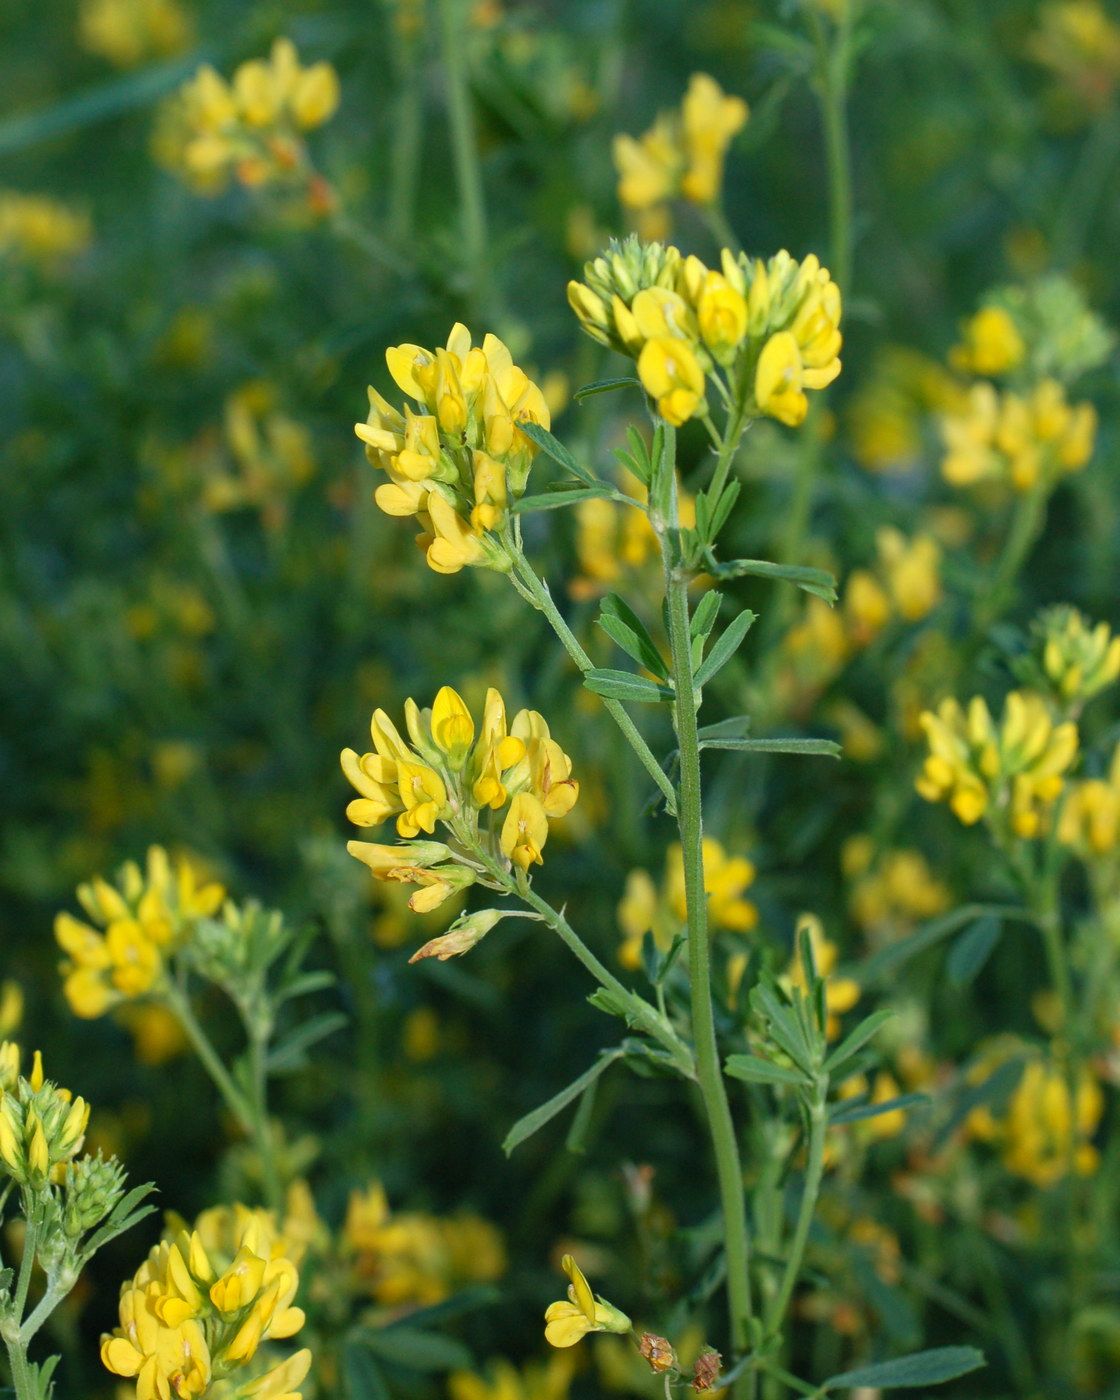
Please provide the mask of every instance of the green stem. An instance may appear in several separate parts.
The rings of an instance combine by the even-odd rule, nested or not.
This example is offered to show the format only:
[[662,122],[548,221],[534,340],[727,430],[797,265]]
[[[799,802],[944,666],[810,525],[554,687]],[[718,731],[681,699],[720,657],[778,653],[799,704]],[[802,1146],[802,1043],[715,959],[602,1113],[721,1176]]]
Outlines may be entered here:
[[268,1108],[267,1044],[272,1028],[262,1026],[243,1017],[249,1043],[250,1069],[253,1087],[253,1134],[261,1160],[263,1185],[268,1206],[279,1213],[283,1207],[283,1191],[274,1156],[274,1144],[270,1130]]
[[729,422],[721,443],[716,465],[708,492],[709,499],[714,503],[718,500],[727,481],[733,461],[748,422],[740,410]]
[[412,36],[400,36],[397,45],[397,88],[394,100],[394,134],[391,151],[389,199],[389,233],[397,247],[407,247],[413,234],[423,129],[423,90],[416,62],[416,42]]
[[1006,608],[1008,593],[1044,525],[1050,488],[1048,483],[1040,483],[1017,500],[1010,529],[994,572],[976,606],[975,614],[977,634],[981,637]]
[[[556,606],[547,585],[536,574],[523,554],[510,537],[506,537],[506,544],[514,561],[514,580],[530,603],[545,616],[576,666],[585,675],[594,668],[593,663]],[[672,784],[628,713],[619,701],[606,697],[599,697],[664,798],[667,811],[674,816],[677,809],[676,794]]]
[[24,1348],[18,1341],[10,1341],[5,1338],[6,1346],[16,1400],[39,1400],[33,1387],[29,1365]]
[[[682,849],[687,915],[687,943],[692,1021],[698,1082],[708,1122],[716,1164],[723,1217],[731,1343],[736,1355],[747,1350],[752,1306],[750,1251],[739,1148],[722,1073],[714,1020],[702,840],[703,836],[698,705],[692,665],[687,572],[678,561],[679,493],[675,470],[675,430],[665,427],[663,459],[659,466],[661,488],[670,492],[671,514],[659,537],[665,566],[669,635],[675,691],[674,712],[680,763],[680,794],[678,820]],[[753,1390],[753,1375],[746,1373],[736,1388],[741,1395]]]
[[742,244],[727,219],[722,207],[718,205],[704,205],[700,210],[702,218],[715,242],[721,249],[725,247],[736,255],[741,251]]
[[226,1105],[244,1131],[250,1136],[256,1135],[255,1114],[233,1081],[209,1039],[195,1018],[185,996],[173,984],[166,993],[168,1007],[179,1021],[192,1046],[222,1097]]
[[413,271],[411,262],[395,249],[374,234],[370,229],[354,220],[341,209],[332,216],[331,227],[335,234],[371,260],[397,276],[405,276]]
[[446,83],[447,111],[467,262],[475,312],[488,300],[488,244],[485,200],[470,91],[463,0],[439,0],[443,64]]
[[23,1323],[19,1334],[20,1344],[25,1349],[53,1312],[70,1292],[69,1288],[58,1288],[56,1283],[51,1283],[33,1311]]
[[683,1074],[691,1078],[694,1072],[691,1054],[658,1010],[628,988],[603,965],[570,925],[564,916],[535,891],[526,877],[516,880],[478,848],[471,851],[486,864],[490,872],[507,890],[523,899],[560,938],[585,968],[620,1004],[628,1020],[663,1045]]
[[847,94],[850,68],[851,6],[845,5],[833,28],[831,41],[819,16],[811,9],[819,62],[818,93],[825,144],[829,197],[830,243],[831,274],[844,297],[849,292],[852,260],[852,199],[850,142],[847,114]]
[[809,1107],[809,1151],[802,1198],[793,1236],[787,1254],[786,1263],[780,1286],[767,1315],[765,1333],[770,1338],[779,1334],[797,1281],[819,1193],[824,1170],[827,1121],[826,1100],[829,1076],[821,1074],[816,1081]]
[[[40,1210],[37,1200],[26,1211],[26,1229],[23,1242],[21,1262],[16,1290],[12,1300],[12,1313],[17,1320],[22,1319],[28,1295],[37,1250],[40,1224]],[[25,1192],[24,1200],[28,1200]]]

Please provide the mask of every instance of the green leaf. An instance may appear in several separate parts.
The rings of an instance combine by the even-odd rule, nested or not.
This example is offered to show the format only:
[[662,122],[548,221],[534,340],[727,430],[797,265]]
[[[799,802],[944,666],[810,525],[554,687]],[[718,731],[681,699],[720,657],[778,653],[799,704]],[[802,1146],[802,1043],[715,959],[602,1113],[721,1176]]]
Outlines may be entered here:
[[606,483],[574,486],[559,482],[556,488],[543,493],[522,497],[512,504],[512,511],[517,514],[530,513],[561,508],[588,499],[617,498],[618,492]]
[[610,593],[603,599],[598,623],[609,636],[633,659],[668,682],[670,672],[662,656],[642,621],[623,599],[616,594]]
[[622,701],[650,704],[671,703],[674,697],[673,689],[631,673],[619,670],[595,668],[586,673],[583,682],[586,688],[597,694]]
[[595,1078],[587,1087],[580,1097],[565,1139],[565,1147],[568,1152],[579,1155],[585,1154],[587,1138],[591,1128],[599,1079]]
[[350,1400],[390,1400],[390,1393],[380,1370],[361,1341],[351,1340],[346,1344],[343,1355],[343,1370],[346,1381],[346,1394]]
[[[705,542],[710,544],[718,537],[741,493],[741,485],[737,480],[726,484],[717,501],[711,505],[706,524],[702,531]],[[704,492],[697,499],[697,506],[702,498],[708,503]]]
[[779,564],[761,560],[735,560],[720,564],[711,562],[706,570],[717,578],[722,579],[746,576],[756,576],[789,582],[809,593],[831,604],[835,602],[837,597],[835,577],[827,571],[814,568]]
[[295,1071],[305,1066],[307,1052],[310,1048],[349,1023],[349,1019],[343,1012],[325,1012],[303,1023],[271,1050],[267,1057],[267,1071],[271,1074],[281,1074]]
[[751,723],[751,716],[743,715],[728,718],[700,728],[698,732],[700,739],[744,738],[749,734]]
[[946,972],[951,983],[959,988],[971,983],[980,972],[999,942],[1003,927],[1002,921],[997,917],[989,914],[982,917],[965,929],[956,939],[946,961]]
[[891,1010],[880,1010],[870,1015],[852,1030],[825,1062],[823,1068],[825,1072],[830,1074],[854,1056],[878,1031],[885,1023],[893,1018],[896,1013]]
[[847,1106],[838,1106],[830,1115],[829,1120],[830,1126],[865,1120],[887,1113],[912,1107],[929,1102],[929,1096],[921,1093],[908,1093],[877,1103],[857,1101]]
[[701,741],[701,748],[740,752],[771,753],[824,756],[839,758],[842,752],[839,744],[831,740],[811,738],[747,738],[743,739],[706,739]]
[[622,1047],[616,1047],[612,1050],[603,1052],[590,1068],[549,1100],[517,1121],[509,1131],[502,1144],[503,1150],[508,1157],[515,1148],[528,1139],[578,1097],[617,1060],[625,1053]]
[[625,466],[648,488],[652,474],[652,464],[648,447],[637,428],[631,424],[627,432],[627,439],[630,446],[630,452],[620,449],[614,451],[615,458]]
[[591,396],[609,392],[626,387],[636,386],[640,388],[640,380],[635,377],[629,376],[595,381],[574,391],[573,397],[577,402]]
[[519,429],[550,457],[573,475],[589,486],[597,486],[601,485],[589,470],[578,463],[569,450],[545,428],[538,424],[530,421],[518,423]]
[[744,610],[734,619],[717,639],[706,657],[695,674],[694,683],[697,688],[702,688],[726,665],[743,641],[757,617],[755,613],[749,610]]
[[807,1087],[811,1082],[803,1073],[757,1056],[746,1054],[735,1054],[729,1056],[725,1064],[725,1072],[732,1077],[745,1081],[797,1087]]
[[770,1038],[808,1075],[813,1073],[811,1048],[791,1010],[780,1002],[771,987],[760,985],[751,990],[751,1001],[757,1013],[768,1021]]
[[861,969],[859,979],[863,987],[891,975],[912,958],[933,946],[971,921],[988,914],[1004,918],[1026,917],[1025,912],[1010,906],[992,906],[971,903],[926,922],[905,939],[883,950],[871,958]]
[[353,1339],[391,1366],[426,1372],[473,1369],[474,1359],[470,1350],[461,1342],[442,1333],[403,1325],[393,1325],[380,1329],[364,1329],[352,1335]]
[[873,1389],[914,1388],[947,1382],[987,1365],[984,1354],[974,1347],[940,1347],[884,1362],[869,1365],[831,1377],[820,1388],[822,1392],[844,1388],[869,1388]]
[[690,621],[690,632],[691,644],[690,648],[691,664],[694,672],[699,668],[703,655],[704,648],[717,618],[722,601],[722,596],[718,590],[710,590],[701,599]]

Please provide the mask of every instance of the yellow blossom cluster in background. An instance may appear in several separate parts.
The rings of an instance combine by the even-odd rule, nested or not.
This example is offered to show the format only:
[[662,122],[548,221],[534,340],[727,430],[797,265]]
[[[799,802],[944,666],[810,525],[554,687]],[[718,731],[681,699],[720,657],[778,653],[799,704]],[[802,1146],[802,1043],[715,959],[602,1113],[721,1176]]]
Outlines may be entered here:
[[149,59],[169,57],[184,50],[192,39],[194,26],[190,14],[175,0],[81,0],[78,30],[80,41],[86,49],[107,59],[118,68],[132,68]]
[[508,348],[495,335],[487,334],[481,346],[472,347],[469,329],[456,322],[444,347],[431,351],[406,343],[386,351],[388,369],[398,387],[421,407],[418,414],[406,404],[401,414],[371,387],[369,419],[355,428],[371,463],[391,478],[374,493],[378,506],[390,516],[416,516],[424,532],[417,538],[431,569],[453,574],[469,564],[508,570],[506,548],[492,536],[506,525],[508,506],[523,493],[537,445],[519,429],[527,421],[549,428],[551,415],[542,392],[513,361]]
[[1088,859],[1115,854],[1120,836],[1120,744],[1113,751],[1106,776],[1102,778],[1088,778],[1071,784],[1060,814],[1058,826],[1058,840]]
[[218,512],[248,507],[259,510],[265,528],[277,528],[286,518],[289,497],[294,489],[307,482],[316,470],[311,435],[305,426],[277,410],[277,393],[273,385],[253,380],[239,387],[226,401],[223,424],[226,453],[205,459],[202,498],[205,508]]
[[1048,69],[1074,104],[1090,114],[1100,113],[1112,103],[1120,86],[1120,27],[1097,0],[1052,0],[1040,7],[1038,27],[1028,40],[1028,52],[1034,60]]
[[1079,739],[1077,727],[1071,721],[1055,725],[1042,697],[1030,692],[1015,691],[1009,694],[998,726],[982,696],[975,696],[965,711],[954,698],[944,699],[935,711],[927,711],[920,717],[930,750],[916,784],[919,795],[932,802],[946,801],[962,823],[972,825],[989,813],[1016,837],[1031,838],[1040,833],[1043,818],[1064,789],[1064,775],[1077,758]]
[[[667,851],[663,884],[659,889],[647,871],[638,868],[630,872],[616,913],[623,940],[617,953],[623,966],[635,970],[642,966],[642,950],[646,934],[652,934],[655,947],[662,953],[668,952],[675,938],[683,932],[686,914],[683,857],[680,843],[674,843]],[[759,916],[756,906],[743,896],[757,875],[753,863],[743,856],[729,855],[721,842],[707,835],[703,840],[704,885],[708,898],[709,930],[748,933],[757,926]]]
[[723,250],[720,271],[710,270],[697,256],[683,258],[678,249],[628,240],[584,266],[585,282],[569,282],[568,299],[586,333],[636,360],[640,380],[664,421],[677,427],[695,416],[707,417],[709,387],[739,421],[765,415],[793,427],[801,423],[809,410],[806,391],[824,388],[839,375],[841,292],[814,254],[799,262],[783,250],[765,262]]
[[11,259],[48,269],[83,252],[89,246],[92,236],[92,225],[88,216],[49,196],[0,189],[0,259]]
[[958,371],[986,378],[999,377],[1017,368],[1024,360],[1026,347],[1014,320],[1005,307],[994,305],[983,307],[964,324],[962,341],[950,353],[950,364]]
[[879,355],[872,369],[853,393],[847,409],[847,424],[855,456],[862,467],[871,472],[902,473],[917,469],[923,461],[925,447],[923,429],[930,413],[943,413],[958,404],[962,390],[947,370],[932,358],[908,347],[890,346]]
[[894,617],[909,625],[921,621],[940,603],[942,595],[940,569],[942,556],[940,547],[932,536],[920,533],[909,540],[895,527],[883,526],[876,532],[877,564],[874,570],[856,569],[846,579],[843,600],[843,611],[852,646],[867,646]]
[[[569,593],[577,601],[587,601],[631,578],[644,581],[641,596],[649,596],[661,588],[661,570],[658,541],[648,516],[648,488],[624,468],[619,474],[619,489],[641,505],[618,504],[602,497],[592,497],[579,501],[575,508],[576,527],[575,546],[579,571],[569,584]],[[685,529],[696,525],[695,498],[678,485],[679,521]]]
[[199,1216],[193,1227],[170,1228],[129,1282],[121,1287],[119,1327],[102,1339],[101,1358],[110,1373],[136,1380],[137,1400],[209,1396],[212,1382],[235,1373],[239,1376],[238,1394],[261,1400],[300,1400],[296,1388],[310,1369],[311,1354],[306,1348],[262,1370],[254,1362],[261,1344],[290,1338],[304,1325],[304,1311],[292,1304],[299,1286],[298,1252],[279,1230],[273,1212],[238,1205],[212,1208]]
[[1069,404],[1060,382],[1046,378],[1025,396],[1010,392],[1000,392],[984,381],[973,385],[961,410],[947,414],[941,422],[945,451],[941,470],[946,481],[959,488],[990,482],[1010,485],[1015,491],[1025,492],[1037,487],[1053,487],[1063,475],[1085,467],[1094,450],[1098,415],[1091,403]]
[[637,217],[640,233],[647,238],[664,238],[670,227],[669,201],[679,198],[704,207],[718,204],[722,190],[725,155],[732,139],[745,125],[750,111],[741,97],[725,95],[717,82],[705,73],[693,74],[680,108],[660,113],[651,129],[637,139],[625,134],[616,135],[611,149],[619,177],[618,196],[622,206]]
[[369,1295],[380,1305],[394,1309],[438,1304],[456,1290],[470,1283],[490,1283],[504,1275],[507,1263],[501,1234],[490,1222],[466,1211],[444,1218],[421,1212],[391,1212],[382,1184],[373,1183],[364,1189],[351,1192],[341,1238],[355,1290]]
[[871,836],[862,834],[848,838],[842,849],[842,869],[851,884],[848,899],[850,911],[857,923],[877,941],[884,941],[901,936],[923,921],[946,911],[952,904],[951,893],[943,881],[935,876],[925,855],[917,849],[900,848],[877,851]]
[[85,923],[64,910],[55,917],[55,936],[67,959],[62,964],[64,994],[74,1014],[93,1019],[120,1002],[152,993],[163,977],[166,957],[189,935],[194,921],[217,913],[226,894],[217,882],[200,882],[191,863],[181,856],[174,864],[162,847],[151,847],[144,872],[133,861],[125,864],[115,885],[98,876],[78,888],[77,897],[91,923]]
[[204,65],[164,107],[155,139],[156,156],[200,193],[217,194],[234,178],[247,188],[281,183],[305,188],[311,200],[327,201],[327,193],[309,163],[302,133],[325,124],[335,113],[341,96],[335,69],[323,60],[304,68],[290,39],[276,39],[268,59],[253,59],[239,65],[229,83],[210,65]]
[[[1083,1176],[1095,1173],[1101,1157],[1091,1141],[1103,1116],[1104,1098],[1099,1084],[1087,1066],[1079,1074],[1071,1104],[1070,1083],[1060,1064],[1034,1053],[1027,1054],[1019,1077],[1003,1109],[983,1106],[971,1111],[965,1124],[972,1138],[995,1145],[1007,1170],[1044,1190],[1072,1173]],[[987,1046],[969,1074],[976,1081],[1019,1053],[1019,1046],[1008,1040]]]

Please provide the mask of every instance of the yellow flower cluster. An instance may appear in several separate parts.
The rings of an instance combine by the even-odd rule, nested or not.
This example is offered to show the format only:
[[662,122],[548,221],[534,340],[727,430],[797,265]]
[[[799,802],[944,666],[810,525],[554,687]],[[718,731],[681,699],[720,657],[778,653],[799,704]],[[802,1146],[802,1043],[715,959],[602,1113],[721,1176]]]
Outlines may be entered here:
[[[646,870],[637,869],[630,872],[617,912],[623,939],[618,955],[623,966],[637,971],[642,965],[642,948],[646,933],[652,933],[657,948],[663,953],[668,951],[674,939],[684,928],[686,913],[683,858],[680,843],[674,843],[667,852],[664,881],[660,892]],[[748,932],[758,924],[758,910],[744,895],[756,876],[755,866],[743,856],[730,856],[715,837],[705,836],[703,840],[704,885],[708,898],[709,929]]]
[[612,151],[619,178],[618,197],[624,207],[642,217],[642,231],[649,237],[661,237],[667,231],[669,219],[667,203],[677,197],[702,206],[717,204],[722,190],[725,155],[732,138],[745,126],[750,110],[741,98],[724,94],[718,83],[707,74],[693,73],[679,110],[660,112],[653,127],[637,140],[626,134],[615,135]]
[[1120,636],[1114,636],[1108,624],[1103,621],[1093,626],[1076,608],[1057,606],[1044,611],[1031,628],[1034,634],[1033,661],[1046,688],[1062,706],[1078,711],[1093,697],[1120,678]]
[[419,1212],[391,1213],[383,1187],[376,1182],[364,1190],[351,1192],[342,1235],[343,1248],[351,1256],[356,1285],[383,1306],[394,1308],[435,1305],[466,1284],[492,1282],[503,1275],[508,1265],[501,1236],[495,1226],[478,1216],[467,1213],[443,1218]]
[[952,486],[967,487],[986,482],[1007,483],[1021,493],[1040,485],[1054,486],[1063,474],[1083,469],[1092,454],[1097,426],[1096,410],[1088,402],[1070,406],[1061,383],[1053,379],[1044,379],[1025,396],[1010,392],[1001,393],[988,383],[973,384],[963,405],[943,418],[941,428],[945,450],[941,473]]
[[[405,704],[405,720],[411,749],[383,710],[375,711],[370,722],[374,751],[361,755],[348,748],[341,755],[342,770],[359,795],[347,807],[347,816],[356,826],[373,827],[395,816],[397,831],[406,844],[391,846],[350,840],[347,850],[369,867],[375,878],[420,886],[409,902],[416,912],[432,911],[452,894],[486,875],[488,861],[525,871],[542,861],[549,820],[566,815],[577,801],[579,786],[571,777],[572,762],[552,737],[545,719],[536,711],[520,710],[508,725],[504,700],[493,687],[487,691],[481,724],[477,727],[462,698],[451,687],[443,686],[429,709],[420,710],[410,698]],[[461,849],[436,841],[415,840],[421,833],[434,834],[437,821],[445,824]],[[479,829],[480,811],[500,812],[507,810],[496,835]]]
[[1013,318],[1006,308],[995,304],[983,307],[964,324],[962,342],[950,351],[950,362],[953,368],[961,372],[988,378],[1001,376],[1019,367],[1026,356],[1026,346]]
[[1115,852],[1120,838],[1120,745],[1113,752],[1106,778],[1090,778],[1071,784],[1059,817],[1058,840],[1084,857],[1099,857]]
[[569,282],[568,299],[586,333],[636,359],[639,378],[663,419],[676,427],[707,410],[708,378],[729,410],[747,417],[770,416],[791,427],[802,423],[808,409],[806,391],[824,388],[839,375],[841,292],[814,254],[799,262],[783,250],[765,262],[723,250],[720,271],[711,270],[695,255],[684,259],[677,249],[630,239],[585,266],[586,283]]
[[551,1303],[545,1313],[545,1338],[552,1346],[560,1348],[571,1347],[591,1332],[628,1333],[631,1329],[631,1322],[627,1316],[600,1297],[593,1295],[588,1281],[571,1255],[566,1253],[562,1260],[562,1267],[569,1280],[568,1299]]
[[[169,1231],[129,1282],[122,1286],[119,1308],[120,1326],[102,1338],[101,1359],[110,1373],[135,1380],[137,1400],[198,1400],[210,1395],[212,1383],[240,1371],[254,1360],[262,1343],[290,1338],[304,1325],[304,1312],[292,1304],[300,1282],[289,1241],[278,1231],[273,1213],[237,1205],[204,1211],[193,1227]],[[248,1373],[235,1394],[254,1400],[300,1400],[297,1389],[310,1367],[311,1353],[304,1348],[258,1376]]]
[[845,585],[843,611],[852,644],[857,647],[868,645],[895,615],[905,623],[915,623],[926,617],[941,602],[942,590],[940,573],[941,549],[932,535],[920,534],[908,539],[894,527],[882,527],[876,532],[877,570],[857,569],[849,575]]
[[153,992],[163,976],[166,956],[188,936],[195,920],[216,914],[226,894],[222,886],[213,882],[200,884],[190,863],[182,857],[173,865],[165,850],[157,845],[149,849],[145,873],[133,861],[125,864],[115,885],[98,876],[78,888],[76,895],[91,923],[86,923],[63,911],[55,917],[54,936],[67,957],[61,966],[64,995],[76,1016],[95,1019],[117,1003]]
[[865,930],[888,936],[900,936],[919,922],[946,911],[952,903],[950,892],[943,882],[934,876],[923,853],[917,850],[904,848],[885,850],[877,855],[871,837],[862,834],[846,840],[842,852],[842,866],[845,875],[852,883],[848,902],[853,918]]
[[[987,1107],[974,1110],[967,1119],[968,1132],[976,1139],[997,1145],[1006,1169],[1041,1189],[1050,1187],[1070,1174],[1091,1175],[1099,1164],[1099,1154],[1091,1141],[1103,1115],[1104,1101],[1100,1086],[1087,1067],[1079,1076],[1072,1106],[1069,1082],[1060,1067],[1035,1055],[1028,1059],[1003,1113],[997,1114]],[[980,1059],[971,1077],[985,1076],[1016,1051],[1013,1042],[992,1045],[990,1053]]]
[[131,68],[151,58],[167,57],[182,51],[191,39],[193,27],[189,16],[175,0],[82,0],[79,13],[79,38],[84,48],[106,58],[118,68]]
[[302,67],[295,46],[286,37],[275,40],[268,60],[256,59],[240,64],[229,83],[210,65],[203,65],[164,109],[156,137],[156,153],[163,163],[184,177],[199,193],[216,194],[226,187],[232,177],[247,188],[269,184],[314,184],[302,134],[327,122],[336,111],[341,93],[335,69],[325,61]]
[[402,415],[371,387],[368,421],[354,426],[371,463],[391,478],[374,493],[378,506],[388,515],[417,517],[424,532],[417,538],[433,571],[452,574],[471,564],[507,571],[510,566],[504,546],[493,535],[506,524],[508,505],[523,493],[536,447],[518,426],[529,421],[548,429],[551,417],[542,392],[513,361],[509,350],[496,336],[487,333],[480,347],[472,347],[470,330],[456,322],[444,347],[431,351],[407,343],[386,350],[387,368],[398,387],[418,405],[420,413],[405,405]]
[[0,192],[0,258],[13,258],[36,266],[49,268],[84,251],[89,246],[93,228],[87,215],[77,212],[49,196],[28,194],[9,190]]
[[1029,50],[1032,57],[1051,71],[1075,99],[1091,113],[1104,111],[1113,100],[1120,84],[1120,28],[1097,0],[1056,0],[1041,7],[1038,28],[1030,37]]
[[916,784],[918,793],[929,802],[947,801],[956,817],[968,826],[990,813],[1017,837],[1032,838],[1040,832],[1043,816],[1063,790],[1063,776],[1077,757],[1079,740],[1076,725],[1070,722],[1055,725],[1042,697],[1030,692],[1016,691],[1008,695],[1000,723],[997,727],[982,696],[971,699],[966,713],[954,698],[943,699],[936,712],[926,711],[920,718],[930,749]]
[[90,1113],[89,1105],[80,1097],[74,1098],[70,1091],[45,1079],[40,1051],[35,1051],[30,1075],[25,1077],[20,1072],[21,1053],[15,1042],[0,1040],[0,1169],[22,1186],[40,1190],[50,1182],[59,1179],[64,1164],[72,1160],[81,1149]]
[[257,507],[266,528],[278,528],[286,519],[289,494],[313,475],[315,464],[309,429],[277,410],[275,389],[265,382],[253,381],[241,386],[226,401],[224,417],[224,437],[233,468],[223,452],[206,464],[201,502],[209,511],[222,512],[245,507]]

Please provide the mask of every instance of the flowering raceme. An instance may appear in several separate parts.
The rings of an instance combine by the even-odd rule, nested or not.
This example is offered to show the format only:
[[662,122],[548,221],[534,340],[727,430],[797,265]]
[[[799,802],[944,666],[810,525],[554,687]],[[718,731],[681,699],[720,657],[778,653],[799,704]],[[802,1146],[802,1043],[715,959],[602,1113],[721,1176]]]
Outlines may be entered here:
[[509,504],[523,494],[537,445],[519,429],[527,421],[549,428],[550,414],[542,392],[513,361],[508,348],[495,336],[487,333],[480,347],[472,347],[470,330],[456,322],[445,346],[432,351],[408,343],[387,349],[386,362],[395,382],[421,409],[399,412],[371,387],[368,421],[354,426],[372,464],[385,471],[391,480],[377,489],[375,499],[385,514],[417,517],[424,531],[417,539],[433,571],[452,574],[471,564],[506,571],[510,566],[504,546],[496,536],[506,523]]
[[78,888],[77,896],[92,924],[88,924],[63,911],[55,917],[54,934],[67,959],[61,965],[64,995],[76,1016],[95,1019],[117,1003],[152,993],[163,977],[166,956],[188,937],[195,920],[216,914],[226,894],[222,886],[213,882],[200,884],[190,862],[180,857],[174,868],[164,848],[154,846],[149,849],[145,873],[133,862],[125,863],[115,886],[98,876]]
[[641,216],[645,231],[656,237],[665,231],[668,223],[667,202],[678,197],[702,206],[717,204],[722,190],[724,161],[730,141],[745,126],[750,110],[741,98],[726,95],[710,75],[693,73],[679,111],[661,112],[652,128],[637,139],[623,133],[615,136],[612,151],[619,177],[618,198],[625,208]]
[[1059,381],[1045,378],[1026,397],[1010,392],[1001,393],[988,383],[974,384],[963,407],[942,418],[942,437],[946,451],[942,461],[942,475],[952,486],[967,487],[988,481],[1009,483],[1018,492],[1055,485],[1062,475],[1082,469],[1092,455],[1097,427],[1097,413],[1089,402],[1071,406]]
[[989,813],[1008,824],[1011,835],[1029,839],[1040,833],[1042,818],[1063,790],[1063,776],[1076,759],[1079,744],[1077,726],[1071,722],[1055,725],[1041,696],[1017,690],[1008,695],[1000,725],[996,725],[982,696],[973,697],[966,713],[954,698],[943,699],[936,712],[926,711],[920,719],[931,749],[916,783],[918,793],[928,801],[947,801],[960,822],[970,826]]
[[[122,1286],[119,1309],[120,1326],[102,1338],[101,1359],[111,1373],[137,1380],[137,1400],[202,1399],[210,1394],[211,1383],[240,1370],[254,1360],[261,1343],[289,1338],[304,1325],[304,1312],[292,1305],[300,1280],[289,1242],[278,1231],[273,1213],[237,1205],[204,1211],[192,1229],[169,1230],[131,1280]],[[310,1367],[311,1353],[305,1348],[260,1375],[247,1374],[236,1394],[299,1400],[297,1387]]]
[[[508,726],[503,697],[492,688],[487,691],[482,720],[478,728],[458,692],[444,685],[430,709],[420,710],[410,698],[404,705],[409,747],[383,710],[374,711],[371,724],[374,752],[361,755],[348,748],[341,755],[342,770],[359,794],[346,809],[355,826],[374,827],[394,816],[403,844],[393,846],[357,841],[347,843],[350,853],[367,865],[376,879],[418,885],[409,905],[418,913],[435,909],[456,891],[515,868],[523,872],[542,861],[550,820],[564,816],[577,800],[579,784],[571,778],[571,760],[555,742],[541,714],[522,709]],[[434,833],[439,821],[452,833],[456,845],[414,838]],[[505,811],[500,827],[480,829],[480,813]]]
[[585,265],[585,283],[569,282],[568,300],[588,335],[636,359],[639,378],[664,421],[675,426],[708,413],[708,387],[740,419],[769,416],[792,427],[802,423],[808,410],[806,391],[824,388],[839,375],[841,292],[813,254],[799,263],[783,250],[765,263],[723,250],[718,273],[693,256],[684,260],[677,249],[630,239]]
[[41,1191],[50,1181],[60,1181],[64,1164],[72,1161],[81,1149],[90,1113],[88,1103],[45,1078],[41,1054],[35,1051],[30,1075],[20,1074],[20,1049],[13,1041],[1,1041],[0,1046],[0,1170],[22,1186]]
[[212,67],[204,64],[163,110],[156,138],[156,152],[163,163],[183,176],[199,193],[216,194],[225,188],[232,176],[247,188],[275,184],[315,185],[301,133],[327,123],[337,109],[340,94],[337,73],[328,62],[302,67],[295,46],[286,37],[275,40],[268,60],[254,59],[239,65],[230,84]]

